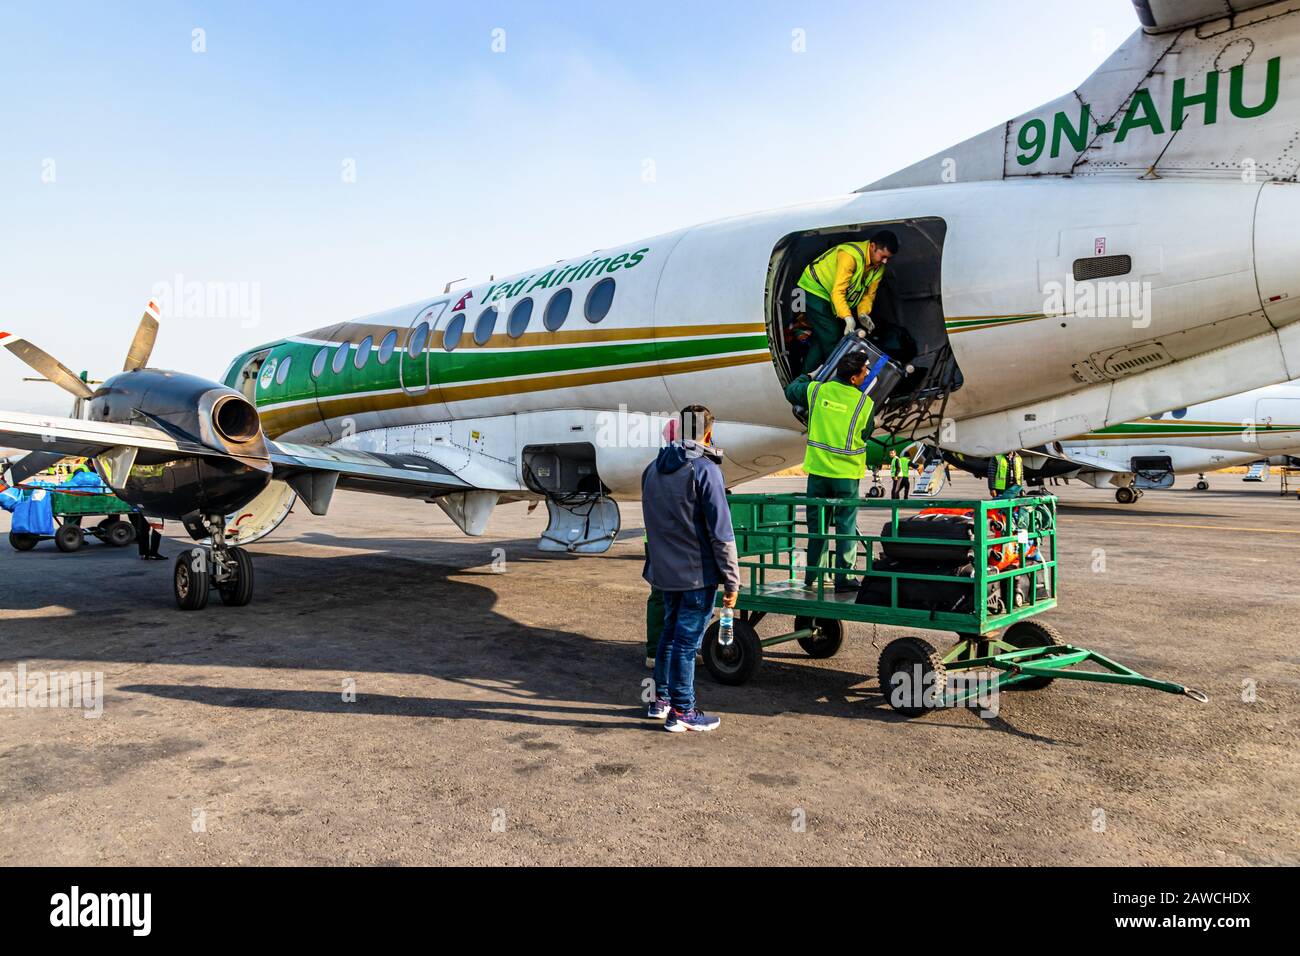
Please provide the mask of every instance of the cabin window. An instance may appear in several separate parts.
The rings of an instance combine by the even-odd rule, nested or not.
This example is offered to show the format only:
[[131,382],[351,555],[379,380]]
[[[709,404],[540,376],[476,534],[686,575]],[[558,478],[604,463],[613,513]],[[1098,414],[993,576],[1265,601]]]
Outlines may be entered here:
[[482,346],[487,344],[493,333],[498,317],[498,310],[494,307],[489,307],[481,313],[476,323],[473,337],[476,345]]
[[287,379],[292,361],[292,355],[286,355],[282,360],[276,373],[276,383],[283,386]]
[[313,361],[311,372],[314,379],[318,379],[323,374],[326,364],[328,356],[328,348],[321,348],[318,352]]
[[464,330],[465,315],[462,313],[455,316],[447,325],[443,333],[443,348],[448,352],[452,351],[458,346]]
[[377,359],[380,365],[386,364],[395,350],[398,334],[395,329],[389,331],[382,340],[377,354]]
[[413,360],[419,359],[424,351],[429,334],[430,328],[428,322],[422,322],[413,330],[407,349],[409,357]]
[[339,347],[334,356],[332,363],[332,369],[335,374],[341,373],[346,365],[351,343],[343,343]]
[[373,336],[368,335],[359,343],[354,360],[354,366],[359,370],[363,369],[373,348]]
[[572,290],[565,288],[556,293],[549,301],[546,307],[543,319],[544,327],[549,331],[556,331],[565,323],[572,301]]
[[606,277],[597,282],[588,293],[584,307],[584,316],[589,323],[598,323],[605,318],[611,307],[615,289],[615,282],[612,278]]
[[533,299],[525,298],[514,306],[509,316],[507,326],[507,334],[514,339],[520,338],[525,332],[530,322],[533,309]]

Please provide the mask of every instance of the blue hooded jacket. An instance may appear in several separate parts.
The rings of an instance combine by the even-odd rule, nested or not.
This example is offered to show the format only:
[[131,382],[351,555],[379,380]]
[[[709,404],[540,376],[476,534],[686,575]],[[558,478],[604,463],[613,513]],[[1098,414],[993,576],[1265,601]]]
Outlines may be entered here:
[[651,585],[665,591],[683,591],[723,585],[727,591],[738,591],[740,579],[734,533],[717,451],[690,440],[666,445],[642,475],[642,501],[647,538],[644,577]]

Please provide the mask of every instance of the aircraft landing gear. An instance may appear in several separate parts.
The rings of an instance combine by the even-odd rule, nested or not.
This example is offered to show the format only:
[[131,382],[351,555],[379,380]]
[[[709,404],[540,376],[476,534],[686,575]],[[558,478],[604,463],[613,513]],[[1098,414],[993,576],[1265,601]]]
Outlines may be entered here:
[[1208,491],[1210,487],[1203,473],[1198,475],[1198,480],[1194,487],[1198,491]]
[[227,546],[225,539],[225,517],[219,515],[202,518],[202,525],[210,531],[211,548],[195,547],[181,553],[175,561],[173,579],[174,595],[179,608],[183,610],[198,610],[206,607],[211,588],[216,587],[223,603],[229,606],[244,606],[251,602],[254,586],[254,575],[251,557],[244,548]]
[[1116,492],[1116,500],[1121,504],[1132,504],[1143,495],[1143,492],[1131,485],[1118,488]]

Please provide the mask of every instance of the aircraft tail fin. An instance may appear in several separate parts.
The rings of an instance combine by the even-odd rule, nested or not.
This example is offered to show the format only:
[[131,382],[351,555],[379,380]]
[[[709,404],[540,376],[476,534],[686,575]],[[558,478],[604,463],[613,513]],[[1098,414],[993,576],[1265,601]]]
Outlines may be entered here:
[[[1294,181],[1300,169],[1300,0],[1260,4],[1259,0],[1134,0],[1144,25],[1075,91],[865,187],[860,192],[911,186],[1049,176],[1104,176],[1125,178],[1266,181]],[[1218,19],[1204,19],[1218,10]]]

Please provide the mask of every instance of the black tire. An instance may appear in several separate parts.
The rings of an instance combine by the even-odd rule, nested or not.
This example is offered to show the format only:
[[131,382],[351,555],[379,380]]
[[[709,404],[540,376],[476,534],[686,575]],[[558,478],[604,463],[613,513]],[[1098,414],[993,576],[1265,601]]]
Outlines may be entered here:
[[174,593],[178,607],[183,610],[198,610],[205,607],[208,600],[210,583],[209,558],[205,551],[199,548],[194,548],[181,552],[174,565],[173,581]]
[[1207,481],[1198,481],[1195,486],[1195,489],[1199,491],[1208,491],[1210,486]]
[[17,551],[24,552],[32,550],[40,540],[38,535],[11,531],[9,534],[9,544]]
[[239,547],[229,548],[229,554],[236,566],[235,576],[233,580],[219,586],[220,598],[225,605],[241,607],[249,604],[253,596],[254,582],[253,564],[250,556],[245,549]]
[[715,681],[722,684],[736,686],[741,685],[749,681],[760,666],[762,659],[762,647],[754,626],[736,617],[733,624],[734,638],[731,646],[721,647],[718,643],[720,624],[715,620],[707,630],[703,641],[702,654],[706,668]]
[[934,646],[919,637],[910,636],[897,639],[888,644],[881,653],[878,668],[878,678],[882,694],[893,709],[906,716],[918,716],[932,709],[920,695],[898,696],[908,689],[903,683],[895,684],[895,674],[907,674],[909,684],[919,676],[922,690],[932,700],[943,701],[947,691],[947,675],[942,656]]
[[834,656],[841,649],[843,641],[843,623],[837,619],[815,619],[807,617],[795,617],[795,630],[801,630],[814,627],[820,628],[820,634],[816,636],[799,638],[797,643],[813,659],[826,659]]
[[79,550],[85,543],[84,532],[77,524],[65,523],[58,527],[54,536],[56,547],[64,553],[70,553]]
[[1130,504],[1136,501],[1138,496],[1133,488],[1125,486],[1117,489],[1115,497],[1120,504]]
[[[1023,620],[1012,625],[1001,635],[1000,640],[1018,649],[1066,646],[1067,642],[1062,637],[1052,626],[1035,620]],[[1050,685],[1055,679],[1048,677],[1031,677],[1013,685],[1008,689],[1040,690]]]
[[883,497],[884,492],[882,486],[874,485],[868,490],[867,497],[874,499]]
[[127,521],[117,520],[107,524],[103,529],[103,540],[115,547],[125,547],[134,542],[136,536],[134,528]]

